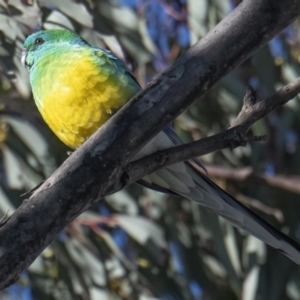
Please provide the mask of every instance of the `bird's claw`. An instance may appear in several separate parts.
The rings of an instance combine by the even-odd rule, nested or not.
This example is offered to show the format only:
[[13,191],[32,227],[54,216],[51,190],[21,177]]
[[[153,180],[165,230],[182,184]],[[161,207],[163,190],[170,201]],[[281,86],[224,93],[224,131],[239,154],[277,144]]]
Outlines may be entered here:
[[246,146],[248,142],[252,142],[265,141],[267,137],[267,135],[254,136],[250,136],[245,133],[246,132],[235,132],[234,134],[234,138],[230,141],[230,145],[231,149],[232,150],[238,147],[239,146]]

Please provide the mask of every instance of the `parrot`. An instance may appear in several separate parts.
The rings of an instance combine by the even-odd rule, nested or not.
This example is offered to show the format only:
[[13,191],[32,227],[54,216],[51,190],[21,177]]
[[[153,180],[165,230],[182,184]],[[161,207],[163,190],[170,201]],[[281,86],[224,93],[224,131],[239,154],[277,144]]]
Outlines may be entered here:
[[[26,38],[22,52],[21,61],[29,73],[29,79],[35,103],[44,120],[61,141],[72,149],[76,149],[83,143],[136,94],[140,91],[141,87],[133,74],[120,59],[109,51],[91,45],[74,32],[66,29],[49,29],[36,32]],[[298,265],[300,264],[300,246],[297,242],[274,227],[222,189],[194,165],[202,166],[200,160],[195,159],[192,161],[182,162],[171,165],[147,175],[137,182],[145,187],[162,192],[175,194],[196,202],[227,220],[234,226],[243,230],[254,236],[280,252]],[[158,151],[176,146],[183,143],[170,125],[169,125],[148,142],[132,159],[133,161]]]

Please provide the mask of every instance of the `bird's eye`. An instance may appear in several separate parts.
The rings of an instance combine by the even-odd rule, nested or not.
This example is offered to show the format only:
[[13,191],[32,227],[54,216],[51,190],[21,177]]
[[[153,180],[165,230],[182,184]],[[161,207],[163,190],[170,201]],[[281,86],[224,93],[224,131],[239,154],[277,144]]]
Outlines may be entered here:
[[36,44],[34,45],[40,45],[44,43],[44,40],[41,38],[36,38],[34,43]]

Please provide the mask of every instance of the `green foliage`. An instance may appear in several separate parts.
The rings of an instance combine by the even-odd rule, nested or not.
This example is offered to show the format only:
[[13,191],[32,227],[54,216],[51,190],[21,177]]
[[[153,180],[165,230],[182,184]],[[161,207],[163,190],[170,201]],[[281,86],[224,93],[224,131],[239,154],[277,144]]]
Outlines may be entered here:
[[[300,298],[300,271],[288,260],[256,239],[234,228],[226,222],[188,200],[159,193],[136,186],[131,186],[126,189],[103,200],[72,222],[49,246],[21,277],[16,285],[4,291],[0,296],[10,298],[17,286],[21,287],[19,295],[25,299],[22,293],[28,285],[33,299],[178,299],[296,299]],[[43,122],[33,103],[27,74],[20,61],[23,40],[31,33],[41,28],[66,28],[74,30],[93,45],[110,49],[131,67],[142,86],[157,72],[172,62],[186,47],[178,36],[172,35],[162,26],[161,30],[167,37],[167,54],[159,40],[150,35],[151,23],[156,21],[148,18],[149,6],[140,4],[136,10],[124,5],[124,1],[102,0],[71,1],[46,0],[40,1],[0,0],[0,63],[1,68],[0,93],[0,215],[11,214],[26,196],[20,196],[35,186],[50,175],[66,158],[68,149],[57,140]],[[251,166],[256,174],[270,178],[280,174],[284,180],[300,173],[299,137],[300,129],[299,99],[297,97],[253,126],[253,134],[268,134],[267,142],[248,145],[233,151],[228,149],[202,157],[206,164],[219,166],[219,171],[213,173],[218,184],[260,214],[264,218],[296,239],[300,239],[298,212],[300,208],[299,196],[273,181],[222,175],[226,171],[233,175],[236,170],[244,171],[246,166]],[[296,78],[299,73],[300,49],[300,23],[296,22],[236,70],[232,72],[174,122],[174,127],[186,142],[217,133],[229,127],[231,121],[238,114],[247,85],[251,82],[262,98],[270,95],[278,88]],[[225,0],[187,0],[187,6],[182,5],[180,15],[172,10],[171,2],[157,1],[170,17],[178,28],[182,25],[188,26],[190,44],[194,43],[213,27],[229,12],[233,1]]]

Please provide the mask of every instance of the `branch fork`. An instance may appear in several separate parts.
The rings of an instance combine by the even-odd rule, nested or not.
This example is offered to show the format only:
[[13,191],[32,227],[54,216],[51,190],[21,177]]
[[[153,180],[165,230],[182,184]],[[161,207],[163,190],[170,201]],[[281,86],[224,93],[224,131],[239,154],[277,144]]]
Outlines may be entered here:
[[248,134],[251,127],[255,122],[267,114],[295,97],[300,91],[300,77],[282,88],[271,96],[265,99],[259,99],[255,90],[250,86],[248,87],[244,97],[243,104],[240,112],[230,128],[218,134],[196,141],[164,150],[159,151],[135,161],[129,163],[125,168],[126,178],[128,178],[127,184],[133,183],[146,175],[159,169],[175,163],[184,161],[229,147],[233,149],[239,146],[245,146],[249,142],[258,142],[265,141],[267,137],[266,135],[253,136]]

